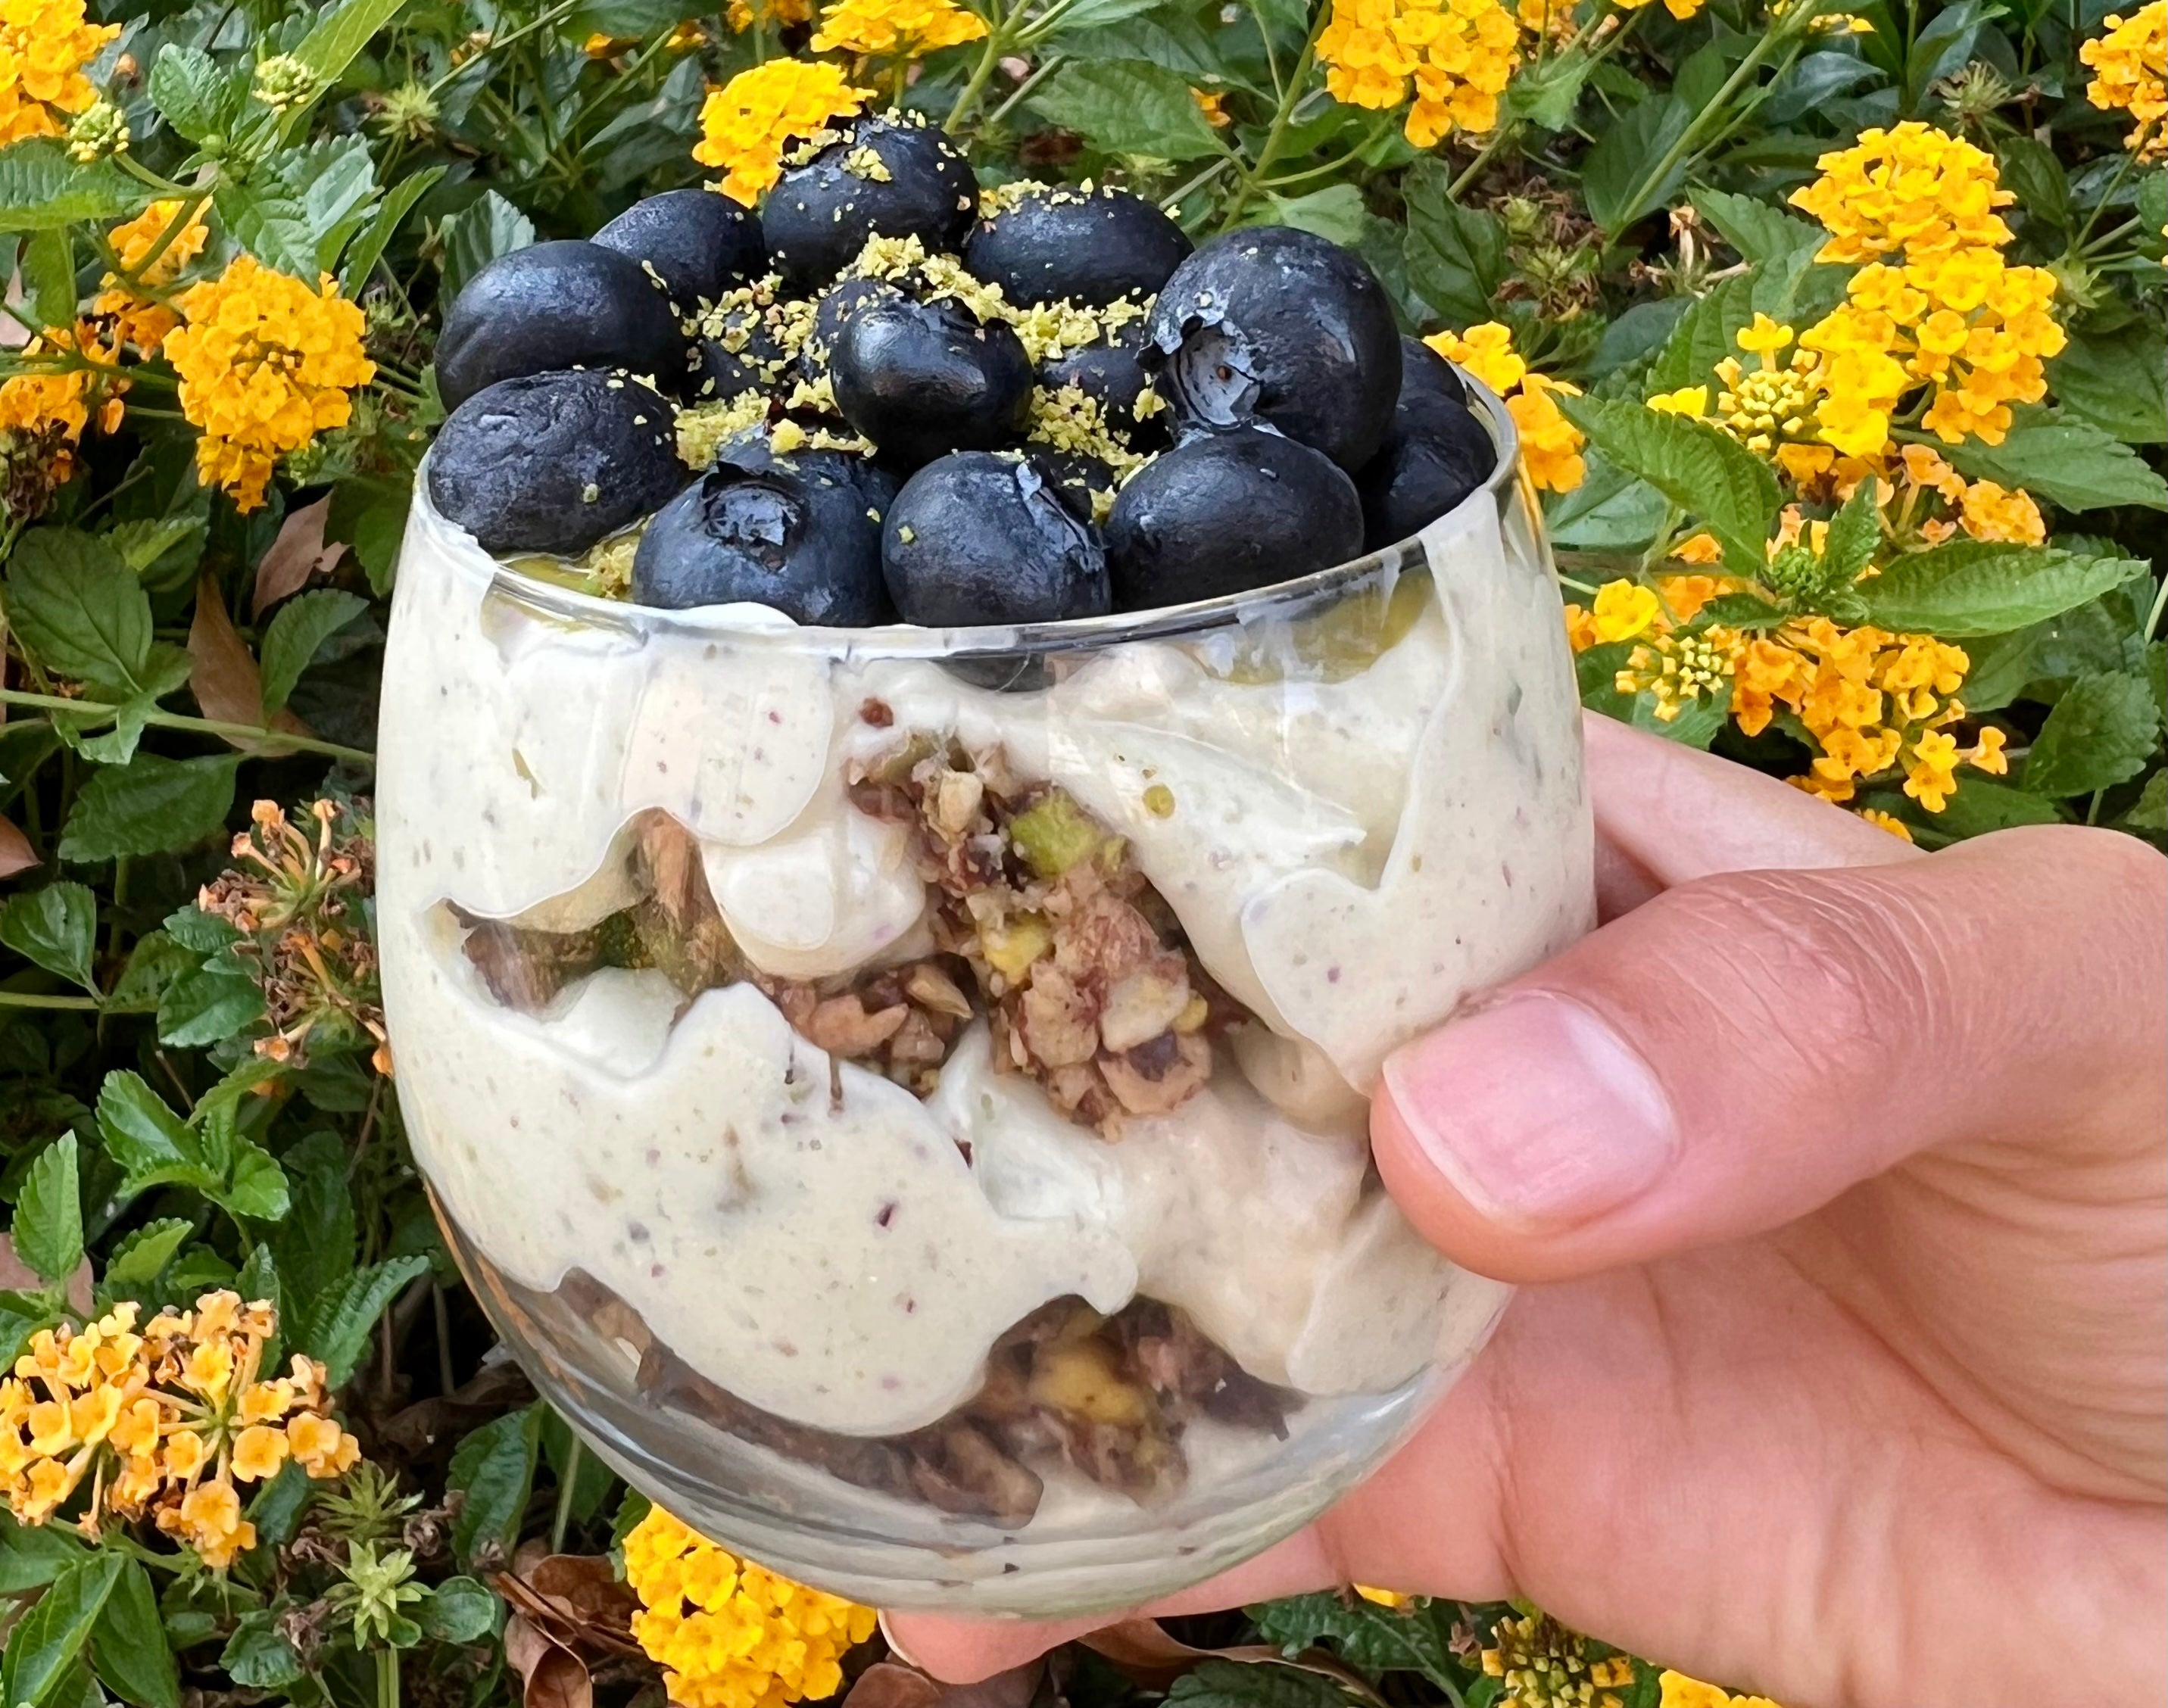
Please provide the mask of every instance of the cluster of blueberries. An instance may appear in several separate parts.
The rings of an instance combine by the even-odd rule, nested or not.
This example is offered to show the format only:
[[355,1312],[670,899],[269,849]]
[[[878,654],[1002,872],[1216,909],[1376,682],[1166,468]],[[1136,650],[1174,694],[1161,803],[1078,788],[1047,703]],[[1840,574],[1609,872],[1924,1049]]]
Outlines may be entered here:
[[[1287,581],[1405,538],[1458,503],[1492,474],[1498,453],[1452,366],[1396,328],[1387,296],[1360,257],[1319,236],[1276,225],[1236,230],[1196,247],[1153,204],[1120,190],[1026,186],[981,204],[969,162],[933,128],[889,116],[864,118],[787,170],[757,215],[718,193],[688,188],[642,200],[586,241],[547,241],[492,261],[452,303],[437,350],[437,381],[449,412],[428,460],[432,501],[492,553],[577,555],[644,517],[630,590],[638,602],[669,607],[752,601],[813,624],[1013,624],[1165,607]],[[1012,323],[933,284],[846,275],[871,238],[912,238],[1014,305],[1108,310],[1104,336],[1034,363]],[[701,333],[713,305],[760,279],[810,314],[810,332],[789,357]],[[689,484],[676,449],[675,405],[740,396],[763,392],[768,420],[737,434]],[[1091,454],[1034,437],[1034,396],[1074,387],[1126,457],[1123,479]]]

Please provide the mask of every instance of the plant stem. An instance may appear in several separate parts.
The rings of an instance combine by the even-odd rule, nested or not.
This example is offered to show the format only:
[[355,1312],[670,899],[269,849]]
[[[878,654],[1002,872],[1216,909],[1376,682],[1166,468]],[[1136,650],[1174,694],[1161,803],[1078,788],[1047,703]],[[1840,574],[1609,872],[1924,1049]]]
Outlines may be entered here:
[[571,1505],[584,1456],[584,1445],[576,1433],[572,1437],[560,1479],[560,1485],[550,1532],[550,1552],[556,1554],[563,1552],[571,1520]]
[[451,69],[429,86],[428,95],[433,99],[440,95],[447,86],[492,54],[561,20],[577,8],[579,0],[561,0],[561,3],[540,14],[537,18],[482,47],[476,54]]
[[980,54],[942,127],[945,133],[954,134],[980,98],[1008,44],[1008,18],[1000,13],[998,7],[988,8],[996,13],[990,20],[988,32]]
[[1457,203],[1464,192],[1470,186],[1496,153],[1517,133],[1519,120],[1509,120],[1495,130],[1465,168],[1453,178],[1448,190],[1448,199]]
[[13,1008],[94,1011],[102,1008],[102,999],[86,996],[54,995],[0,990],[0,1008]]
[[1052,53],[1039,66],[986,116],[985,123],[989,125],[998,125],[1047,76],[1065,62],[1065,56]]
[[1169,195],[1161,199],[1159,204],[1163,211],[1171,212],[1188,195],[1212,181],[1233,163],[1230,159],[1224,157],[1213,162]]
[[401,1708],[400,1670],[399,1652],[387,1644],[375,1650],[377,1708]]
[[[373,753],[304,735],[240,724],[193,717],[154,708],[144,715],[146,725],[262,744],[269,748],[313,753],[373,766]],[[109,703],[11,690],[0,690],[0,703],[80,715],[93,719],[116,717],[122,708]]]
[[1253,167],[1241,172],[1241,182],[1230,201],[1220,225],[1222,231],[1234,228],[1278,153],[1294,110],[1302,100],[1305,82],[1315,58],[1316,44],[1332,8],[1329,3],[1318,3],[1300,54],[1289,74],[1285,88]]

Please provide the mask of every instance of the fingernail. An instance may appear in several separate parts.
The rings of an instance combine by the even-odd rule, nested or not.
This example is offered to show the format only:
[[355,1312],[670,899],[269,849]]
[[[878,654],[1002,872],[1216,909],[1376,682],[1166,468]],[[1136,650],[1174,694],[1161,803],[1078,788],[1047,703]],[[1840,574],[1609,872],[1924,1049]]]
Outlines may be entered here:
[[912,1658],[897,1636],[890,1623],[888,1613],[884,1610],[877,1613],[877,1623],[892,1655],[906,1665],[917,1668],[918,1664]]
[[1643,1057],[1593,1012],[1567,998],[1533,993],[1512,996],[1450,1022],[1388,1059],[1384,1077],[1399,1115],[1443,1179],[1476,1210],[1502,1223],[1542,1227],[1570,1226],[1613,1210],[1644,1193],[1669,1169],[1679,1147],[1679,1131],[1666,1093]]

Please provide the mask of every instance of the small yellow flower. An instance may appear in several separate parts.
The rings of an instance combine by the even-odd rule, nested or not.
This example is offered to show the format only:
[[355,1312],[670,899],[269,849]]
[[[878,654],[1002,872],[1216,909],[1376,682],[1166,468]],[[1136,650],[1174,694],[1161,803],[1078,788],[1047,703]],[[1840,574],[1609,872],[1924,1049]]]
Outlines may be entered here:
[[1983,480],[1964,487],[1961,500],[1961,524],[1965,533],[1976,540],[2038,545],[2045,543],[2046,531],[2043,519],[2032,496],[2022,490],[2007,491],[1994,481]]
[[985,20],[950,0],[838,0],[822,11],[821,26],[809,43],[815,51],[842,51],[885,57],[907,58],[983,38],[989,29]]
[[68,128],[64,118],[88,111],[98,96],[82,68],[120,34],[120,26],[88,24],[82,0],[7,0],[0,7],[0,146],[31,137],[62,135]]
[[1209,125],[1214,128],[1225,128],[1232,123],[1231,116],[1224,112],[1225,93],[1192,87],[1188,93]]
[[93,364],[29,369],[0,380],[0,432],[16,432],[43,445],[50,459],[50,478],[57,485],[74,473],[74,451],[93,420],[109,435],[120,426],[128,380],[109,371],[120,360],[118,343],[104,343],[95,326],[85,320],[71,327],[49,327],[23,347],[22,357]]
[[2127,19],[2113,13],[2106,17],[2107,34],[2082,44],[2079,56],[2095,72],[2087,88],[2087,98],[2096,109],[2128,110],[2133,123],[2125,144],[2143,160],[2154,160],[2168,152],[2168,9],[2155,0],[2140,7]]
[[[1661,1708],[1777,1708],[1777,1705],[1764,1698],[1734,1696],[1719,1688],[1667,1670],[1660,1678]],[[1888,815],[1868,812],[1860,815],[1881,823]],[[1910,840],[1909,833],[1898,825],[1898,832]],[[1884,828],[1897,825],[1897,821],[1889,820]]]
[[730,0],[726,15],[732,31],[741,34],[753,27],[757,21],[769,28],[805,24],[813,19],[811,0],[763,0],[757,5],[751,0]]
[[374,379],[376,369],[364,353],[362,312],[342,298],[330,274],[321,275],[317,289],[267,268],[245,252],[235,257],[218,279],[194,285],[178,300],[184,324],[166,336],[164,351],[180,379],[178,395],[183,414],[199,429],[197,467],[204,483],[225,487],[242,512],[259,508],[277,458],[306,445],[321,431],[346,425],[351,415],[350,392]]
[[1412,98],[1403,128],[1407,140],[1417,148],[1432,148],[1456,130],[1480,133],[1496,128],[1499,100],[1518,61],[1519,23],[1497,0],[1331,0],[1331,12],[1316,44],[1317,60],[1325,66],[1327,92],[1343,103],[1375,110],[1391,110]]
[[1358,1596],[1367,1601],[1389,1609],[1400,1610],[1412,1605],[1416,1599],[1413,1594],[1358,1583],[1351,1586]]
[[1463,335],[1444,331],[1425,338],[1424,343],[1502,395],[1520,432],[1522,464],[1538,489],[1563,492],[1577,487],[1585,477],[1584,439],[1557,406],[1550,394],[1578,395],[1578,387],[1532,371],[1512,347],[1511,329],[1498,321],[1472,326]]
[[1605,584],[1598,591],[1593,604],[1594,626],[1600,642],[1613,643],[1634,639],[1645,633],[1659,617],[1662,606],[1655,591],[1630,580],[1620,579]]
[[837,119],[856,115],[873,92],[848,85],[839,68],[827,63],[779,58],[739,73],[720,89],[709,92],[699,114],[703,140],[692,151],[697,162],[725,170],[722,189],[749,206],[780,178],[782,151],[792,141],[811,138]]
[[1647,400],[1648,407],[1659,412],[1698,417],[1707,415],[1710,389],[1705,385],[1698,385],[1651,396]]
[[632,1620],[632,1634],[648,1654],[665,1668],[664,1684],[670,1700],[679,1708],[782,1708],[784,1704],[832,1695],[842,1684],[841,1658],[848,1649],[871,1636],[876,1620],[872,1610],[799,1585],[718,1548],[656,1507],[625,1538],[625,1578],[644,1605]]
[[243,1481],[257,1481],[275,1475],[288,1456],[289,1442],[287,1435],[262,1424],[243,1429],[236,1439],[231,1463],[234,1476]]
[[1528,370],[1526,362],[1512,350],[1511,329],[1499,322],[1485,322],[1469,327],[1464,335],[1445,331],[1430,336],[1423,341],[1430,348],[1459,365],[1503,396],[1518,385]]

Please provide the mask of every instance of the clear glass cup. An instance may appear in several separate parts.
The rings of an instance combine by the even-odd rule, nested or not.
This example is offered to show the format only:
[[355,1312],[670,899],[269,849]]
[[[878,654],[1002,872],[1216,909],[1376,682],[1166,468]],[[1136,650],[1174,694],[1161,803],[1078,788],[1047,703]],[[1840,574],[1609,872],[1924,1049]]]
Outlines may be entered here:
[[747,606],[671,613],[592,599],[493,561],[417,492],[399,568],[380,739],[378,932],[401,1110],[454,1250],[535,1385],[626,1479],[704,1533],[794,1577],[872,1604],[1044,1615],[1112,1607],[1170,1591],[1233,1564],[1303,1524],[1380,1462],[1475,1355],[1506,1296],[1421,1243],[1384,1196],[1368,1152],[1365,1103],[1385,1055],[1480,988],[1538,961],[1592,924],[1591,845],[1572,671],[1553,572],[1507,412],[1482,393],[1501,471],[1413,541],[1276,588],[1177,608],[1021,629],[818,630]]

